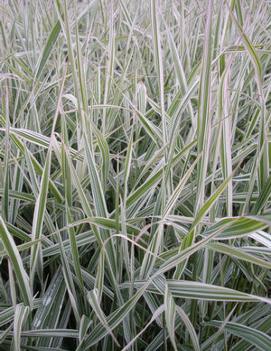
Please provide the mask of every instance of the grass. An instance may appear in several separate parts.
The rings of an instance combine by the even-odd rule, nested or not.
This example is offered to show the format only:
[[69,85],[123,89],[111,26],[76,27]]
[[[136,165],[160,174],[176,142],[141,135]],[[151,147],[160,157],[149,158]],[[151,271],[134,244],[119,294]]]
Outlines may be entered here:
[[12,1],[1,2],[0,42],[1,88],[0,130],[0,350],[86,350],[147,350],[222,350],[242,351],[271,349],[271,237],[270,113],[271,101],[271,3],[264,0],[144,1],[110,0],[71,1]]

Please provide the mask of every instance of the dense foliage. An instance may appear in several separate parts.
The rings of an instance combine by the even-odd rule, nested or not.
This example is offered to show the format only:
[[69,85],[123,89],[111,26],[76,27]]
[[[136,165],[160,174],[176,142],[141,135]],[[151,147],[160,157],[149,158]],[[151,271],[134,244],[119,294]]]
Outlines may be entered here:
[[87,0],[81,1],[53,0],[4,0],[0,6],[0,87],[1,97],[0,120],[0,253],[0,350],[98,350],[184,350],[234,350],[271,350],[271,308],[270,285],[271,271],[270,204],[271,182],[270,114],[271,98],[271,2],[266,0]]

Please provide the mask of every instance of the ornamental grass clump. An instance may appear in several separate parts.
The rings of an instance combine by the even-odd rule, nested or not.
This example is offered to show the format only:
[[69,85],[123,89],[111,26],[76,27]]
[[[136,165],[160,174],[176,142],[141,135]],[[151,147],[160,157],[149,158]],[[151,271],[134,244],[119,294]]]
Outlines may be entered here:
[[0,8],[0,92],[1,96],[0,125],[0,350],[75,351],[224,350],[228,351],[271,350],[271,236],[270,116],[271,98],[271,2],[263,0],[164,0],[139,0],[25,1],[2,1]]

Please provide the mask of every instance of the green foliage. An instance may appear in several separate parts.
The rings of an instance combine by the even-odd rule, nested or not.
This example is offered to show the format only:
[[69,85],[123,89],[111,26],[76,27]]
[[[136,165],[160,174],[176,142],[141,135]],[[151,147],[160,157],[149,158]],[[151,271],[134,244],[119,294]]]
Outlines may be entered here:
[[0,350],[119,351],[190,350],[271,350],[270,290],[271,270],[271,183],[270,166],[271,46],[271,2],[263,0],[203,0],[165,1],[159,0],[23,1],[3,1],[0,7],[0,277]]

